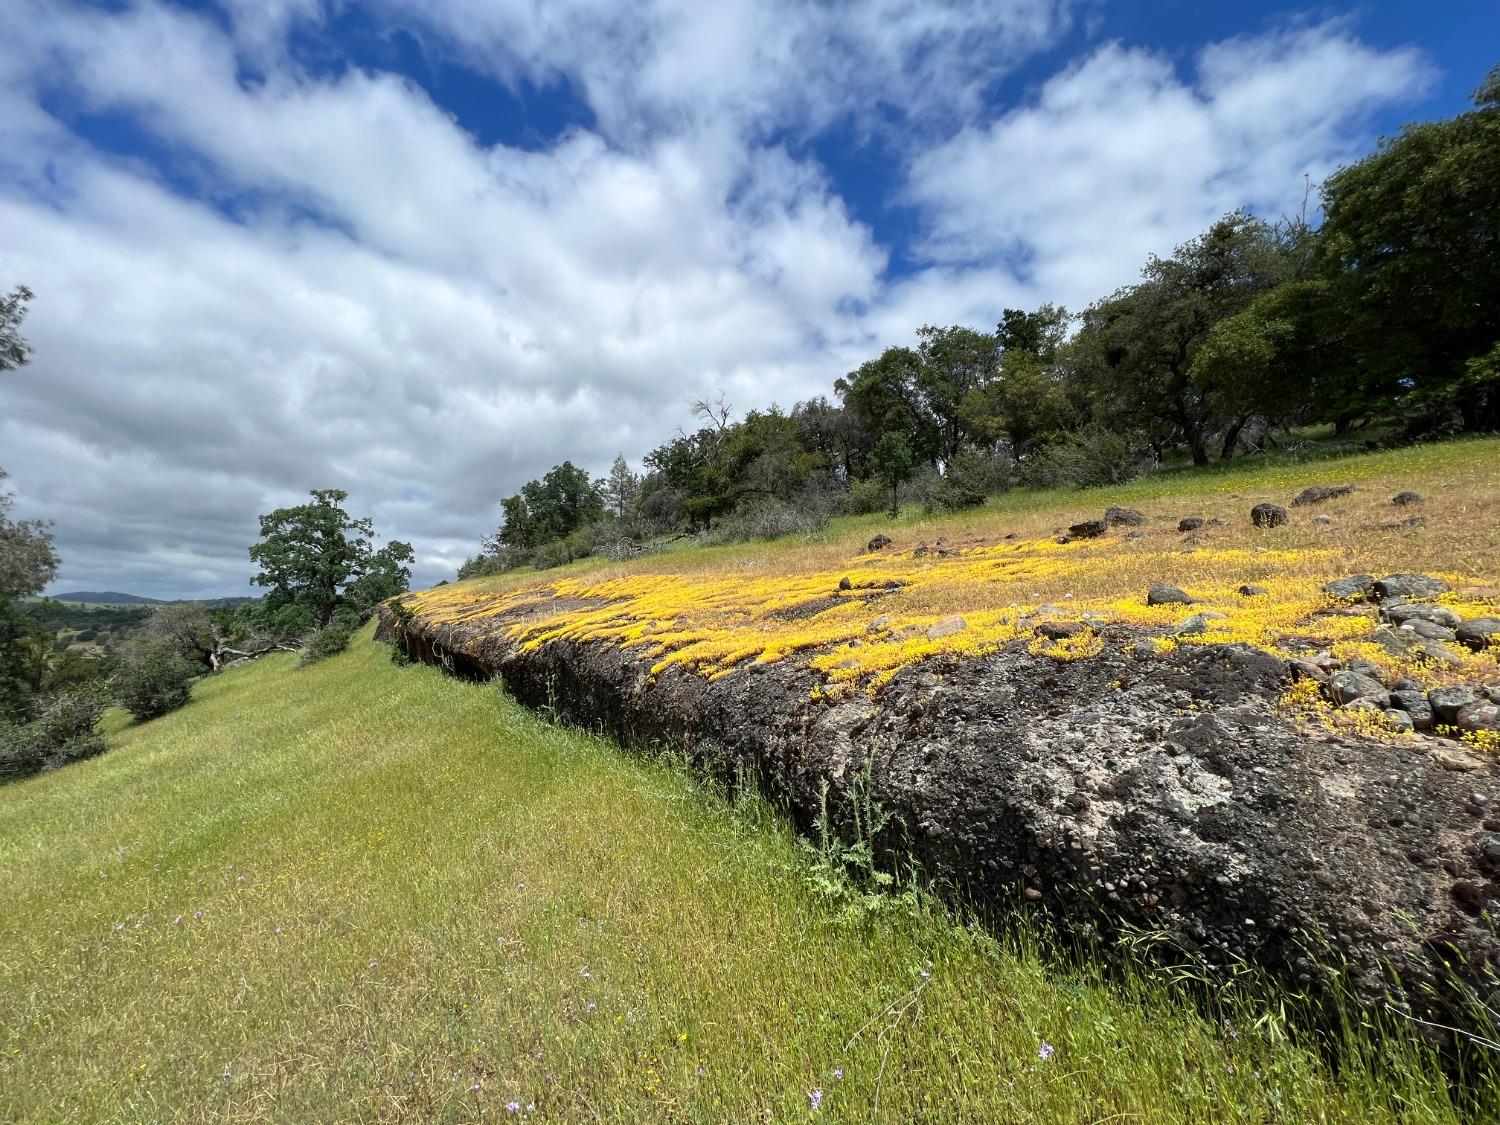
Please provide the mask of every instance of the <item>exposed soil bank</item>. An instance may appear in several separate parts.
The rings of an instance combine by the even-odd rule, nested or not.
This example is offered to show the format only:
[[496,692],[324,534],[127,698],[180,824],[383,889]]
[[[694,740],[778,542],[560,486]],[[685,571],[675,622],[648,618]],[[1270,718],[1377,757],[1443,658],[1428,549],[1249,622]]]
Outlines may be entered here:
[[817,813],[825,784],[833,801],[845,798],[869,762],[873,798],[903,826],[885,845],[915,855],[935,882],[983,909],[1030,901],[1084,924],[1155,929],[1215,961],[1249,959],[1300,985],[1320,979],[1306,940],[1313,934],[1348,961],[1350,983],[1369,1001],[1389,995],[1394,973],[1417,1015],[1449,1022],[1464,1018],[1449,986],[1455,977],[1475,986],[1493,1007],[1500,999],[1500,939],[1487,915],[1500,914],[1500,783],[1494,763],[1445,738],[1384,741],[1300,730],[1275,708],[1289,676],[1281,660],[1241,646],[1182,647],[1168,655],[1138,654],[1129,630],[1107,626],[1102,654],[1066,664],[1019,649],[974,659],[943,657],[901,671],[879,698],[813,699],[818,675],[801,666],[756,665],[714,682],[676,668],[653,677],[643,651],[557,641],[524,653],[505,636],[507,618],[451,626],[414,619],[402,628],[383,607],[379,633],[415,657],[476,678],[499,675],[518,698],[636,745],[667,743],[688,750],[700,767],[719,775],[753,774],[807,828]]

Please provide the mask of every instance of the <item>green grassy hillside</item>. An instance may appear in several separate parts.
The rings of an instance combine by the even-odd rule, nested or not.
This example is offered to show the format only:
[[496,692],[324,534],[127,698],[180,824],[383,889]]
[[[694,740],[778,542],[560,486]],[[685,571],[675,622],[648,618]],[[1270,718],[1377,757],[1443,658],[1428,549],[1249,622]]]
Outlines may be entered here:
[[1278,1019],[1235,1010],[1227,1023],[1197,1013],[1140,979],[1105,986],[1093,972],[1051,967],[1020,941],[1002,945],[952,924],[929,906],[853,912],[822,889],[790,833],[759,803],[732,806],[667,763],[644,763],[599,739],[547,724],[487,688],[392,664],[367,638],[345,655],[304,670],[277,656],[203,682],[186,710],[139,728],[116,724],[106,756],[0,789],[0,1118],[7,1120],[217,1120],[896,1121],[1454,1121],[1434,1060],[1406,1043],[1380,1046],[1378,1073],[1353,1052],[1337,1078]]

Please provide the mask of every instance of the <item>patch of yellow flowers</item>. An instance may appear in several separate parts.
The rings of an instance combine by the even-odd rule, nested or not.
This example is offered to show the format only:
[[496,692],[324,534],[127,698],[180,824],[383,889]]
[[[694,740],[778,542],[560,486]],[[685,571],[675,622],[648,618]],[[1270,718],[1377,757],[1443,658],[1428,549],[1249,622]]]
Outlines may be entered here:
[[[826,694],[878,690],[901,668],[939,654],[978,655],[1024,640],[1031,652],[1064,661],[1090,658],[1103,648],[1096,626],[1118,622],[1154,631],[1158,650],[1186,645],[1239,642],[1289,658],[1317,645],[1344,659],[1367,658],[1395,676],[1414,675],[1431,684],[1496,679],[1495,659],[1452,645],[1456,666],[1416,668],[1366,640],[1374,622],[1367,617],[1330,614],[1335,605],[1320,587],[1348,564],[1334,548],[1279,550],[1243,548],[1137,552],[1127,560],[1101,555],[1098,545],[1040,540],[981,543],[944,551],[860,555],[845,570],[796,573],[719,572],[598,574],[564,577],[497,591],[463,582],[407,596],[408,608],[430,625],[492,624],[527,650],[567,639],[639,649],[653,658],[653,675],[677,666],[715,680],[752,664],[800,660],[823,675]],[[1177,576],[1199,603],[1148,607],[1144,587],[1122,595],[1120,588],[1151,572]],[[1446,594],[1442,600],[1464,616],[1500,615],[1500,599]],[[1091,628],[1054,640],[1038,636],[1035,626],[1047,621],[1084,621]],[[1183,617],[1212,610],[1204,631],[1191,636],[1174,633]],[[1480,579],[1443,573],[1455,589],[1473,588]],[[1247,581],[1260,585],[1267,593],[1246,598],[1237,591]],[[1056,604],[1041,601],[1040,594],[1057,590]]]

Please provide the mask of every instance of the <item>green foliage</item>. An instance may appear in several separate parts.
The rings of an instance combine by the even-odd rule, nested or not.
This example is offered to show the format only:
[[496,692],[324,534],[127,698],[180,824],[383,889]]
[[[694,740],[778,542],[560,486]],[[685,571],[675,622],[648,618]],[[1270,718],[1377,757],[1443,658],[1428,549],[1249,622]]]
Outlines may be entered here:
[[890,493],[889,515],[895,517],[899,511],[899,486],[910,479],[916,467],[916,462],[910,442],[904,433],[897,431],[886,431],[876,442],[871,452],[869,460],[871,471]]
[[1021,466],[1020,475],[1024,484],[1037,489],[1064,487],[1083,488],[1122,483],[1149,470],[1153,462],[1130,435],[1095,426],[1075,432],[1059,443],[1048,447],[1031,457]]
[[311,503],[276,510],[260,517],[261,541],[250,548],[250,558],[261,567],[251,583],[270,589],[259,609],[253,611],[262,627],[286,638],[326,626],[340,608],[348,606],[360,611],[406,589],[414,556],[410,544],[394,540],[378,551],[373,548],[374,532],[370,518],[352,519],[341,506],[348,496],[340,489],[313,490]]
[[98,727],[108,701],[96,687],[86,686],[55,692],[47,697],[32,721],[23,726],[0,719],[0,780],[14,779],[95,756],[105,751],[107,745]]
[[131,646],[114,679],[114,698],[139,722],[162,716],[185,705],[190,699],[192,681],[202,670],[184,658],[169,638],[156,637],[144,639]]
[[1500,172],[1500,107],[1495,98],[1495,71],[1475,95],[1476,109],[1448,120],[1407,126],[1398,136],[1383,141],[1376,153],[1335,173],[1323,186],[1324,219],[1319,252],[1334,284],[1332,299],[1348,342],[1340,376],[1350,391],[1368,398],[1410,396],[1419,404],[1442,401],[1469,431],[1500,427],[1500,393],[1492,383],[1467,381],[1467,364],[1500,343]]
[[25,285],[15,288],[7,294],[0,296],[0,372],[23,366],[28,362],[31,350],[29,344],[20,334],[19,329],[27,311],[27,305],[34,295]]
[[881,480],[871,478],[852,482],[840,500],[840,509],[843,513],[851,515],[870,515],[887,510],[889,506],[886,486]]
[[981,506],[990,495],[1006,490],[1013,483],[1009,457],[967,447],[959,450],[946,466],[938,485],[924,500],[924,508],[929,511],[953,512]]
[[[825,1089],[821,1118],[847,1122],[1134,1121],[1155,1123],[1303,1121],[1456,1125],[1464,1119],[1432,1048],[1413,1038],[1377,1038],[1370,1011],[1325,1039],[1275,1018],[1277,996],[1224,999],[1206,1016],[1152,973],[1105,968],[1102,956],[1062,957],[1019,912],[1013,930],[992,938],[919,895],[915,909],[848,910],[808,882],[806,861],[785,819],[750,789],[733,804],[677,766],[630,756],[601,738],[544,723],[498,692],[426,669],[394,670],[374,645],[357,641],[345,659],[291,674],[292,657],[275,655],[204,681],[195,704],[165,722],[126,729],[91,767],[4,791],[0,881],[8,896],[0,959],[6,967],[6,1080],[0,1083],[0,1119],[109,1121],[153,1117],[153,1105],[256,1120],[319,1121],[400,1116],[434,1120],[507,1119],[505,1102],[536,1100],[537,1120],[809,1121],[808,1089]],[[1484,1070],[1467,1075],[1473,1121],[1496,1119],[1494,1077]],[[297,1060],[295,1075],[256,1060]]]
[[299,660],[299,666],[306,666],[319,662],[346,650],[357,627],[357,621],[349,616],[341,614],[336,616],[326,625],[309,635],[304,641]]
[[580,528],[604,517],[604,504],[587,472],[566,461],[552,469],[540,480],[528,481],[517,495],[502,500],[503,524],[496,538],[499,544],[519,551],[530,551],[542,544],[565,538]]

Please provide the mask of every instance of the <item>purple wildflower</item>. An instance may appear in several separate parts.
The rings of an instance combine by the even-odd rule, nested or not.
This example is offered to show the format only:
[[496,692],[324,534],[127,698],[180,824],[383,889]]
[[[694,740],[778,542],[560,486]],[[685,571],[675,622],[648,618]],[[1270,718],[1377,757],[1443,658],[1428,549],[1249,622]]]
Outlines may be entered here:
[[833,1078],[842,1080],[844,1076],[844,1070],[841,1068],[835,1068],[833,1072]]
[[1040,1045],[1038,1052],[1038,1057],[1043,1061],[1047,1061],[1051,1059],[1055,1052],[1055,1048],[1049,1043],[1043,1040]]
[[823,1095],[823,1089],[818,1089],[814,1089],[808,1092],[810,1107],[811,1111],[819,1111]]
[[518,1113],[521,1108],[521,1104],[517,1101],[513,1100],[506,1103],[505,1107],[507,1112],[513,1114]]

